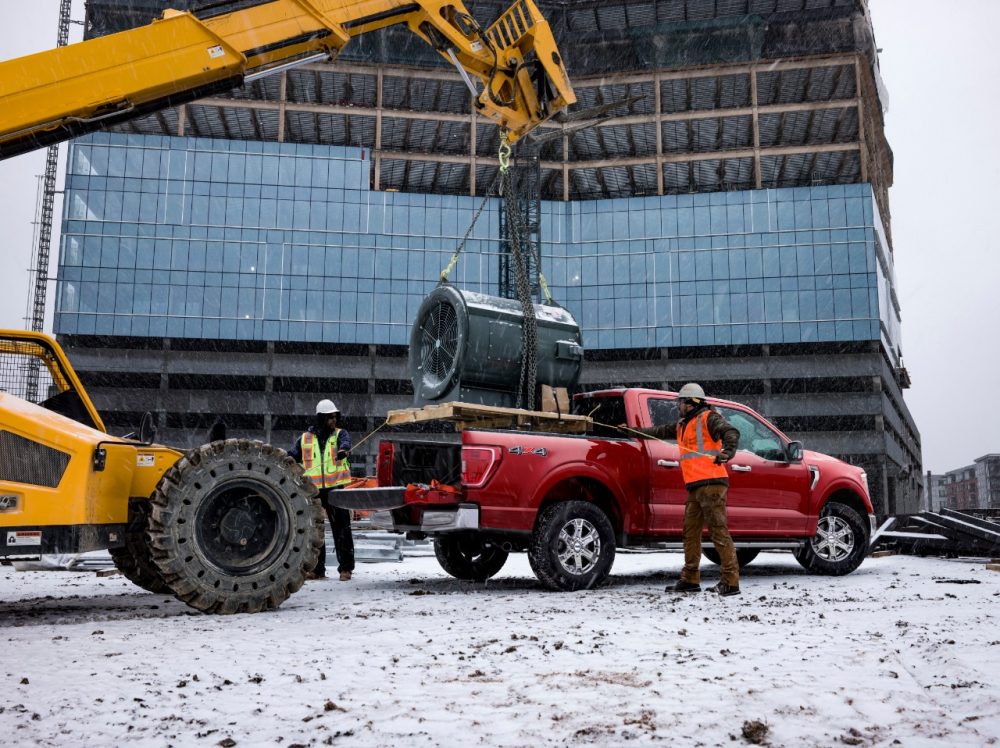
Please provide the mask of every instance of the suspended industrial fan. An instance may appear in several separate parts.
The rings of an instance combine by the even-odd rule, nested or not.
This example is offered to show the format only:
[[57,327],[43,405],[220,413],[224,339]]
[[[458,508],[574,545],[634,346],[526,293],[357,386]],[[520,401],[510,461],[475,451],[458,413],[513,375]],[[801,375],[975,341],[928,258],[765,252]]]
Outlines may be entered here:
[[[425,298],[417,314],[410,338],[409,365],[416,405],[455,401],[513,407],[516,403],[521,371],[523,329],[521,303],[515,300],[466,291],[444,283]],[[558,387],[570,387],[578,381],[583,358],[580,330],[571,314],[559,306],[534,304],[537,332],[537,383]]]

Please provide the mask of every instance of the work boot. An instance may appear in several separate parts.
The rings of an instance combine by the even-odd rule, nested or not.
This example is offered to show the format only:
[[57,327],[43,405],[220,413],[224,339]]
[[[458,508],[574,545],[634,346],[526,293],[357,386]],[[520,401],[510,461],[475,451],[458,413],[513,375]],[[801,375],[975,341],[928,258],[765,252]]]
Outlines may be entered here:
[[700,592],[701,589],[700,584],[690,582],[683,580],[679,580],[672,585],[667,586],[665,589],[666,592],[685,593]]
[[709,591],[717,593],[720,597],[736,595],[742,594],[738,585],[729,585],[721,581],[709,589]]
[[341,571],[339,575],[339,579],[343,582],[350,581],[352,577],[352,571]]
[[325,580],[326,578],[325,573],[307,572],[305,576],[305,580],[308,581]]

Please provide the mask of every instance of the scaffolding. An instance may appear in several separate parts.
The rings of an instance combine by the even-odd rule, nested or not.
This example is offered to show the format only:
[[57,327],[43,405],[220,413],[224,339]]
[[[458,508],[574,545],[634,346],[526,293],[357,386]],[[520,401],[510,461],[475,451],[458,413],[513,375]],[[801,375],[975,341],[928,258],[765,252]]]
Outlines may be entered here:
[[[59,145],[54,145],[47,149],[45,169],[41,181],[36,209],[31,271],[29,278],[29,290],[25,321],[30,330],[40,333],[44,329],[53,219],[59,154]],[[68,41],[72,0],[60,0],[57,33],[57,46],[66,46]],[[34,362],[26,373],[25,398],[33,402],[37,400],[38,390],[38,365]]]

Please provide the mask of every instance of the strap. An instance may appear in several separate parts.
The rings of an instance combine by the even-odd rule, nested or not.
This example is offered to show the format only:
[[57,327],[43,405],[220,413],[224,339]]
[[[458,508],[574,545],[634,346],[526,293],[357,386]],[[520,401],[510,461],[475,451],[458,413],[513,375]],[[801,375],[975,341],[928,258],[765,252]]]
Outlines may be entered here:
[[480,216],[500,179],[502,173],[506,173],[509,167],[511,148],[506,138],[507,130],[501,130],[498,157],[500,161],[500,168],[495,176],[493,181],[487,189],[473,218],[460,242],[445,268],[440,272],[439,283],[447,283],[450,274],[457,264],[460,254],[463,250]]

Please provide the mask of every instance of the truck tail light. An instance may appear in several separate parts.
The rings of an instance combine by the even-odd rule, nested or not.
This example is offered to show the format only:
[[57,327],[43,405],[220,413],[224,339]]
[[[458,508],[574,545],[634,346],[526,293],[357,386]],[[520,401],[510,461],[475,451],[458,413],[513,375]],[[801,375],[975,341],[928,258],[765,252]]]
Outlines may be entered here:
[[492,476],[501,461],[502,453],[500,447],[488,446],[462,446],[462,481],[465,486],[475,488],[484,486]]
[[395,457],[395,446],[392,442],[386,441],[381,441],[379,447],[378,458],[376,468],[376,474],[378,485],[385,487],[393,485],[393,468]]

